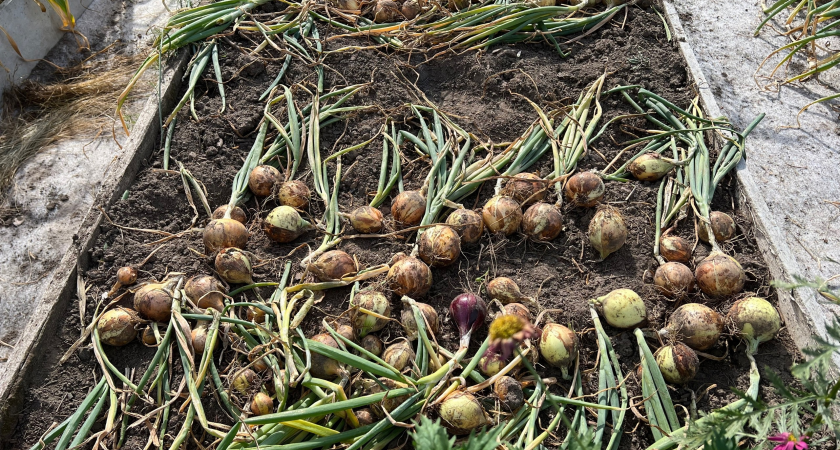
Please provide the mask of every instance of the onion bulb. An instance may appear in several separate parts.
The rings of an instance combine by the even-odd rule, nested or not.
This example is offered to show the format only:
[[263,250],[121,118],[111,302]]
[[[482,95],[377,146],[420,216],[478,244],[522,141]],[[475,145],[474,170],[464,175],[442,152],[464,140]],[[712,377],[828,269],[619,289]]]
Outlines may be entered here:
[[404,16],[406,20],[412,20],[418,16],[422,11],[420,4],[415,0],[407,0],[402,4],[401,11],[402,15]]
[[360,11],[361,5],[355,0],[329,0],[328,2],[331,6],[341,10],[350,11]]
[[352,256],[341,250],[333,250],[324,253],[308,266],[308,270],[314,274],[320,281],[329,281],[338,280],[350,274],[355,274],[358,270],[356,263]]
[[225,248],[233,247],[238,248],[244,248],[249,238],[249,233],[243,224],[235,219],[212,219],[203,230],[203,240],[206,252],[211,253],[219,250]]
[[420,258],[425,262],[432,267],[442,267],[450,265],[456,261],[460,255],[460,237],[451,227],[444,225],[435,225],[435,226],[425,230],[420,236],[418,240],[418,253]]
[[507,363],[499,353],[488,350],[480,359],[478,365],[479,370],[487,377],[491,377],[497,374],[505,367]]
[[523,207],[542,201],[546,195],[546,184],[537,174],[531,173],[522,173],[516,175],[508,180],[501,194],[512,198]]
[[[269,367],[265,358],[258,358],[259,355],[253,353],[249,353],[248,358],[251,363],[251,367],[258,372],[263,372],[268,371]],[[279,365],[283,361],[279,359],[277,361]]]
[[204,352],[208,335],[207,323],[203,321],[200,321],[195,328],[193,328],[190,334],[193,348],[195,351],[196,355],[202,355]]
[[561,369],[563,377],[569,379],[568,369],[577,357],[579,342],[577,335],[570,329],[562,325],[554,323],[550,323],[545,325],[542,331],[539,343],[539,348],[541,356],[549,365]]
[[646,308],[644,301],[633,290],[627,289],[617,289],[603,296],[591,301],[595,308],[604,318],[609,325],[618,328],[626,329],[641,326],[647,321]]
[[523,321],[527,322],[531,322],[531,316],[530,312],[527,307],[520,303],[511,303],[504,305],[503,314],[508,315],[514,315],[520,317]]
[[383,293],[376,291],[363,291],[356,294],[351,305],[354,308],[351,319],[352,326],[357,337],[362,338],[372,332],[379,331],[387,325],[388,320],[373,316],[359,310],[361,308],[380,315],[381,316],[390,318],[391,314],[391,308],[389,300]]
[[623,218],[618,209],[608,205],[600,207],[590,222],[588,230],[588,234],[590,243],[599,253],[602,260],[619,249],[623,246],[627,237],[627,228]]
[[266,415],[273,411],[273,401],[270,396],[262,392],[258,392],[253,398],[250,405],[251,412],[256,416]]
[[562,217],[559,210],[556,206],[542,202],[534,204],[525,211],[521,224],[523,233],[534,241],[541,242],[551,241],[559,235],[562,229]]
[[479,241],[484,229],[484,223],[481,215],[474,211],[466,209],[457,209],[450,214],[446,220],[446,224],[450,226],[458,232],[462,242],[466,244],[473,244]]
[[359,233],[366,234],[379,233],[383,227],[383,215],[379,209],[369,206],[362,206],[355,209],[347,216],[353,229]]
[[249,258],[243,251],[236,248],[225,248],[216,255],[215,262],[215,268],[222,279],[232,284],[253,284],[251,263]]
[[594,207],[600,202],[605,193],[605,186],[600,176],[591,172],[582,172],[572,176],[566,183],[564,191],[567,199],[576,206],[583,207]]
[[681,299],[686,297],[694,288],[695,282],[693,272],[685,265],[678,262],[668,262],[658,267],[654,275],[654,283],[658,290],[664,295],[671,298]]
[[[425,213],[426,207],[426,199],[417,191],[403,191],[394,198],[391,208],[391,214],[398,229],[419,225]],[[389,0],[385,0],[386,3],[393,3],[394,8],[398,8],[395,3]],[[379,8],[381,2],[377,2],[377,8]]]
[[714,252],[697,265],[695,271],[695,275],[696,281],[702,292],[707,295],[714,297],[727,297],[739,293],[743,288],[746,278],[745,272],[738,261],[731,257],[721,252]]
[[376,420],[376,418],[371,410],[367,408],[365,408],[354,412],[358,421],[359,421],[360,426],[364,426],[373,424]]
[[477,399],[470,393],[463,391],[456,391],[446,397],[439,405],[438,414],[443,425],[454,435],[465,435],[486,425],[487,421],[483,407]]
[[662,375],[666,382],[681,385],[686,383],[692,380],[696,374],[699,367],[699,360],[695,352],[691,348],[681,342],[676,342],[671,345],[662,347],[655,352],[654,357]]
[[185,284],[184,289],[187,296],[197,307],[202,309],[213,308],[222,313],[225,305],[224,300],[227,290],[222,283],[213,277],[208,275],[198,275],[189,279]]
[[497,196],[490,199],[484,206],[482,210],[482,217],[485,225],[491,233],[503,233],[506,235],[510,235],[518,230],[523,215],[520,206],[514,199],[504,196]]
[[102,342],[108,345],[115,346],[123,346],[133,341],[137,335],[137,331],[136,326],[140,319],[135,311],[127,308],[118,307],[105,312],[100,318],[96,325],[98,333]]
[[703,351],[707,350],[716,344],[724,328],[724,322],[722,316],[712,309],[704,305],[695,303],[689,303],[679,306],[669,317],[667,327],[660,331],[660,335],[666,338],[672,337],[696,350]]
[[637,180],[644,181],[655,181],[660,179],[673,169],[674,165],[669,161],[662,158],[659,154],[653,153],[648,153],[640,156],[628,165],[627,169]]
[[[344,369],[340,366],[338,362],[326,356],[311,351],[311,365],[310,372],[315,378],[331,379],[344,373]],[[324,333],[312,337],[311,340],[330,347],[338,349],[339,345],[331,335]]]
[[727,321],[734,325],[739,337],[745,340],[749,344],[751,354],[755,353],[759,344],[773,339],[781,327],[781,319],[776,309],[765,299],[758,297],[750,297],[738,301],[731,307],[727,315]]
[[[243,225],[247,223],[247,217],[243,209],[237,206],[233,210],[231,214],[230,218],[239,222],[243,224]],[[212,214],[211,219],[215,220],[224,218],[227,211],[229,205],[225,204],[215,209]]]
[[494,392],[498,398],[503,409],[507,412],[514,412],[521,408],[525,402],[524,393],[521,384],[516,380],[509,376],[501,376],[494,384]]
[[284,205],[273,209],[262,223],[263,230],[270,239],[279,243],[287,243],[297,239],[300,235],[314,228],[312,225],[301,217],[299,213],[293,207]]
[[410,365],[410,364],[415,358],[415,353],[408,341],[402,340],[387,347],[382,354],[381,359],[398,371],[401,371]]
[[[711,212],[709,217],[713,234],[717,243],[722,243],[732,239],[736,233],[736,229],[734,221],[730,216],[722,212],[716,211]],[[700,221],[698,221],[697,233],[700,240],[706,243],[709,243],[708,228]]]
[[[413,308],[409,303],[404,301],[403,308],[401,314],[401,323],[405,331],[406,337],[409,341],[415,341],[418,337],[418,329]],[[427,335],[436,335],[439,329],[438,320],[438,314],[434,307],[428,304],[419,302],[414,302],[425,320],[424,326],[426,330]]]
[[353,341],[355,337],[355,332],[352,326],[344,324],[342,324],[335,328],[336,334],[337,334],[343,337],[348,340]]
[[384,345],[381,339],[374,335],[368,334],[362,338],[360,344],[363,348],[377,357],[381,355],[384,349]]
[[158,342],[151,325],[145,327],[141,335],[141,339],[144,345],[151,347],[156,347],[158,344]]
[[269,165],[258,165],[250,172],[248,184],[249,188],[253,194],[259,197],[268,197],[272,192],[274,186],[280,178],[281,174],[277,169]]
[[392,265],[386,277],[386,282],[392,291],[398,295],[416,298],[421,297],[429,291],[432,285],[432,273],[429,267],[422,261],[414,257],[404,257]]
[[278,199],[281,205],[291,207],[297,209],[306,209],[309,203],[310,191],[304,182],[297,180],[283,182],[278,191]]
[[[390,398],[386,397],[378,404],[376,410],[378,409],[377,413],[380,414],[382,409],[390,413],[409,398],[408,393],[407,395]],[[389,390],[408,387],[404,384],[384,377],[379,379],[379,382]],[[382,392],[382,389],[378,384],[372,389],[373,393]]]
[[128,286],[133,285],[136,281],[138,277],[138,270],[133,267],[128,266],[122,267],[117,271],[117,281],[120,285],[124,286]]
[[377,0],[374,10],[374,22],[379,23],[390,23],[398,21],[401,16],[400,7],[396,2],[389,0]]
[[691,258],[692,251],[691,246],[686,240],[678,236],[663,236],[660,240],[660,254],[666,261],[673,262],[679,262],[684,264],[688,264]]
[[487,314],[487,308],[486,304],[481,298],[474,294],[470,293],[464,293],[456,297],[450,304],[450,313],[459,330],[461,347],[468,347],[471,334],[483,325]]
[[487,284],[486,288],[488,296],[493,300],[499,300],[502,304],[506,304],[530,299],[522,294],[517,284],[512,279],[505,277],[496,277]]
[[171,309],[173,300],[171,290],[172,286],[169,284],[150,283],[137,290],[134,295],[134,309],[143,317],[158,322],[163,322],[168,321],[171,315]]
[[259,384],[260,380],[259,376],[251,369],[246,368],[236,372],[231,383],[232,388],[243,396],[249,395],[253,388]]

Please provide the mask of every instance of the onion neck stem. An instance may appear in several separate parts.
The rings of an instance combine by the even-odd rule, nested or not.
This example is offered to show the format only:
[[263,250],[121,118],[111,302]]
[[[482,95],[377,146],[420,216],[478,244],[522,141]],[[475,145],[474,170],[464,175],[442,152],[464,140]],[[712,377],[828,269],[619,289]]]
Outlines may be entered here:
[[428,385],[432,385],[437,383],[445,377],[451,370],[455,368],[465,356],[468,350],[468,347],[462,345],[449,362],[433,373],[416,381],[417,386]]

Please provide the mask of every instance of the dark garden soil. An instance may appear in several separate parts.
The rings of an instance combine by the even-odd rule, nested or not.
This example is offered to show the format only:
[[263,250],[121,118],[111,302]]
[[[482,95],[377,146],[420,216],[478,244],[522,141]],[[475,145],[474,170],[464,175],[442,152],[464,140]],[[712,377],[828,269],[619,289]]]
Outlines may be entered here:
[[[675,43],[667,41],[662,19],[649,7],[631,6],[603,28],[564,47],[571,55],[564,59],[546,44],[524,44],[438,57],[425,63],[422,53],[396,55],[383,49],[332,53],[326,59],[325,90],[357,83],[371,83],[348,104],[378,106],[322,130],[321,154],[327,155],[374,137],[388,118],[405,128],[416,129],[406,102],[419,102],[418,89],[462,127],[489,142],[509,142],[521,135],[537,116],[525,97],[546,108],[569,104],[605,70],[609,73],[604,87],[638,83],[683,107],[695,96]],[[536,297],[543,308],[563,310],[550,315],[553,321],[570,325],[581,334],[581,364],[586,370],[595,366],[597,348],[587,300],[619,288],[632,288],[646,300],[652,327],[661,327],[676,304],[657,293],[649,283],[657,264],[652,254],[657,183],[608,183],[605,202],[619,209],[628,223],[629,237],[623,248],[599,262],[585,234],[595,210],[563,206],[564,232],[550,244],[536,244],[517,234],[507,238],[485,234],[477,245],[464,246],[457,264],[434,271],[434,286],[424,300],[441,312],[440,341],[450,349],[457,347],[457,331],[447,312],[449,302],[461,292],[482,290],[482,283],[500,275],[514,279],[525,294]],[[278,73],[283,56],[269,48],[254,56],[246,55],[263,38],[239,33],[220,41],[228,109],[219,117],[221,102],[210,67],[196,93],[197,123],[186,108],[180,113],[170,153],[207,187],[211,208],[228,202],[232,179],[252,145],[265,103],[258,99]],[[29,448],[53,424],[69,416],[102,374],[90,350],[82,350],[61,367],[56,361],[79,336],[78,304],[70,301],[64,325],[52,340],[33,375],[25,407],[18,413],[16,433],[3,443],[3,448]],[[161,153],[156,153],[140,173],[126,197],[106,210],[114,224],[176,233],[190,228],[194,213],[186,200],[180,174],[161,169]],[[102,293],[112,287],[118,267],[139,264],[156,246],[159,235],[104,224],[89,267],[83,274],[89,287],[86,324]],[[694,391],[698,409],[706,412],[735,400],[731,388],[747,390],[749,365],[737,340],[727,339],[710,352],[725,356],[722,361],[703,359],[697,377],[685,387],[671,389],[674,401],[687,406]],[[271,198],[258,202],[251,198],[246,205],[251,236],[246,249],[254,254],[255,281],[278,281],[285,262],[291,259],[297,277],[303,274],[298,264],[310,248],[317,248],[323,236],[312,231],[290,244],[274,244],[260,229],[259,220],[278,204]],[[720,185],[713,206],[736,217],[738,236],[725,249],[742,263],[748,279],[741,297],[757,295],[776,301],[754,238],[748,212],[737,201],[735,181],[730,177]],[[383,138],[377,137],[368,147],[344,155],[339,205],[344,212],[368,203],[377,186]],[[203,255],[201,233],[188,233],[167,242],[141,269],[141,280],[162,279],[168,272],[213,273],[213,259]],[[410,252],[414,240],[410,238],[347,239],[339,246],[366,267],[386,263],[398,251]],[[643,119],[624,120],[626,133],[614,124],[581,162],[580,170],[601,169],[622,149],[620,143],[633,138],[631,127],[646,128]],[[784,330],[776,340],[763,344],[756,359],[761,370],[768,367],[782,375],[797,357],[794,345]],[[309,336],[319,332],[324,316],[338,316],[348,308],[349,288],[331,290],[308,316],[303,328]],[[143,373],[154,351],[138,342],[119,348],[105,349],[115,367]],[[634,371],[640,357],[632,332],[608,328],[625,374]],[[621,449],[641,449],[652,443],[649,430],[628,413]],[[429,164],[406,150],[403,162],[406,189],[420,188]],[[314,69],[294,59],[283,84],[314,87]],[[602,97],[603,122],[631,110],[618,95]],[[126,449],[143,448],[149,435],[144,425],[133,428]],[[698,293],[689,298],[725,313],[736,298],[714,301]],[[467,207],[478,208],[493,195],[493,182],[465,201]],[[325,42],[326,52],[349,45],[368,46],[367,40],[342,38]],[[230,423],[208,394],[205,403],[211,421]],[[694,242],[692,217],[681,222],[676,233]],[[392,324],[378,334],[385,342],[402,335],[397,325]],[[545,178],[552,168],[548,155],[534,167]],[[313,198],[308,214],[319,219],[324,208]],[[699,243],[693,256],[698,262],[708,254],[709,248]],[[633,375],[627,380],[632,396],[642,395]],[[184,417],[173,417],[166,446]],[[585,378],[589,394],[598,388],[595,375]],[[309,93],[296,89],[297,101],[309,103]],[[311,187],[312,176],[306,167],[299,174]],[[394,295],[392,305],[396,318],[402,306]],[[540,367],[547,376],[560,376],[555,369]],[[199,205],[198,228],[207,222]],[[381,209],[388,218],[390,204],[386,202]],[[261,294],[266,299],[272,291],[263,287]],[[241,296],[255,301],[253,292]],[[381,284],[382,276],[367,284]],[[322,27],[322,36],[333,34]]]

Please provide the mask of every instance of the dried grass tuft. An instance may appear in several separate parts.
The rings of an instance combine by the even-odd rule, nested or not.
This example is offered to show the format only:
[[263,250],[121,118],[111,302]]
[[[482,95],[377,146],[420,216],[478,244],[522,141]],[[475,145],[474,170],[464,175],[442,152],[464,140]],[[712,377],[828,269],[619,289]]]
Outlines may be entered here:
[[0,205],[4,204],[11,184],[18,169],[28,160],[47,147],[67,138],[75,138],[92,135],[113,124],[113,117],[108,114],[113,111],[115,99],[132,77],[141,58],[136,56],[108,56],[85,62],[73,67],[56,71],[56,82],[43,83],[27,80],[3,93],[4,99],[2,115],[0,115]]

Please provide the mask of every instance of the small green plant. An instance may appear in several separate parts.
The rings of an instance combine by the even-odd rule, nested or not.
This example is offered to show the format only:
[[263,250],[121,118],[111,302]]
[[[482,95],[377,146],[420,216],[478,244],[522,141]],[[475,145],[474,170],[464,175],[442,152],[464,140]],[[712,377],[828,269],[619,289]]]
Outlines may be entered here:
[[421,415],[419,422],[415,422],[415,430],[411,435],[415,449],[422,450],[494,450],[499,444],[497,439],[502,430],[502,427],[496,427],[488,431],[477,433],[473,432],[463,443],[457,446],[455,445],[456,437],[450,437],[445,427],[441,425],[439,419],[434,421],[425,416]]

